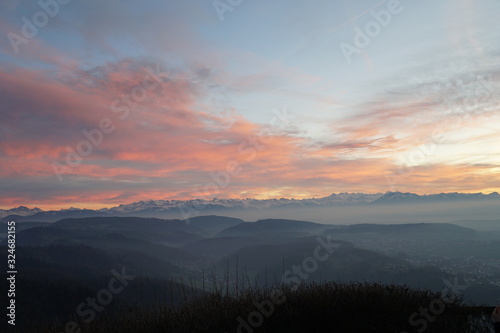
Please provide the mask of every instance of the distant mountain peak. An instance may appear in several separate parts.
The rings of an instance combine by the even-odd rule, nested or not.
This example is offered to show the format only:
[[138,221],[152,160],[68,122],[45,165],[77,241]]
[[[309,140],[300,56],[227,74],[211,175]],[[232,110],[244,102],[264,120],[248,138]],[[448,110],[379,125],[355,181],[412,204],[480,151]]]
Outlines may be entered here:
[[472,200],[491,199],[500,198],[500,195],[496,192],[486,195],[480,192],[478,193],[467,193],[451,192],[447,193],[431,194],[419,195],[414,193],[408,192],[394,192],[388,191],[383,195],[379,198],[373,201],[373,204],[388,203],[399,203],[403,202],[407,203],[420,202],[438,202],[443,201],[466,200]]
[[52,222],[62,218],[75,217],[116,216],[163,217],[165,213],[174,212],[179,212],[180,207],[197,211],[201,206],[206,214],[220,213],[230,209],[241,209],[260,210],[272,208],[288,208],[350,206],[376,204],[425,203],[446,202],[458,200],[500,200],[500,193],[494,192],[489,194],[477,193],[460,193],[456,192],[425,195],[421,195],[409,192],[389,191],[384,193],[369,194],[365,193],[350,193],[346,192],[334,193],[326,197],[302,199],[288,198],[256,199],[252,198],[238,199],[225,199],[221,198],[178,200],[143,200],[127,204],[121,204],[115,207],[98,209],[97,210],[76,208],[62,209],[58,211],[43,211],[38,208],[29,209],[23,205],[9,210],[0,210],[0,217],[3,221],[11,216],[16,216],[19,221],[48,221]]
[[19,207],[6,210],[4,210],[0,209],[0,218],[2,218],[10,215],[29,216],[43,211],[39,208],[35,207],[36,208],[31,209],[25,206],[19,206]]

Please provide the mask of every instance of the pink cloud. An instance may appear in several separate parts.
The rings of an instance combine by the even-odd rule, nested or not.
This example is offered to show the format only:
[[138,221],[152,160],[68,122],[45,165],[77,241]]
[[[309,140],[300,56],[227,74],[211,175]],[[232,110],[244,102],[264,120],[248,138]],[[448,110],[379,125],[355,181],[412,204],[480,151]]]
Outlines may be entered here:
[[[9,180],[9,191],[0,196],[5,205],[34,204],[47,207],[56,205],[110,205],[134,200],[168,198],[188,199],[197,196],[246,197],[251,193],[260,193],[260,197],[277,196],[316,197],[342,191],[384,192],[391,189],[385,176],[398,175],[397,166],[388,152],[398,152],[411,146],[409,138],[397,138],[393,132],[403,115],[415,109],[415,105],[402,105],[392,108],[389,104],[379,103],[377,112],[358,117],[355,127],[348,127],[349,120],[334,124],[340,139],[334,142],[314,142],[295,133],[251,122],[237,114],[223,115],[207,106],[201,110],[199,101],[206,92],[204,88],[183,78],[155,80],[148,77],[147,64],[124,58],[121,62],[107,64],[93,71],[75,71],[69,76],[50,75],[41,72],[17,69],[0,73],[0,85],[3,119],[0,125],[0,152],[2,160],[0,178]],[[467,165],[429,165],[416,167],[411,174],[398,180],[398,189],[424,193],[439,192],[444,188],[468,191],[491,189],[498,185],[492,180],[478,180],[477,172],[488,172],[493,166]],[[108,117],[114,129],[111,133],[102,133],[102,143],[93,146],[90,155],[83,157],[79,165],[66,170],[60,184],[52,167],[53,161],[65,166],[68,147],[76,151],[81,142],[90,140],[81,132],[99,129],[99,123]],[[413,138],[423,138],[433,125],[429,120],[411,126]],[[229,184],[213,189],[214,176],[229,171],[230,167],[239,171],[231,174]],[[371,153],[365,157],[346,158],[350,153]]]

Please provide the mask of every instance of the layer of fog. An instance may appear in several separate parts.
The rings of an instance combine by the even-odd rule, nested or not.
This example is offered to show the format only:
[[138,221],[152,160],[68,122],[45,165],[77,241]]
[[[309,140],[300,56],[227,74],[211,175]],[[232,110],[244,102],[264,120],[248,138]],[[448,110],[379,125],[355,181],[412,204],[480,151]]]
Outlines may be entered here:
[[[346,225],[364,223],[391,224],[402,223],[453,223],[471,227],[477,230],[491,230],[500,231],[500,206],[497,201],[486,202],[468,201],[457,202],[378,205],[319,207],[298,207],[276,208],[261,210],[253,210],[249,209],[241,210],[197,210],[197,216],[213,214],[239,218],[249,221],[272,218],[277,219],[288,219],[301,220],[334,225]],[[175,214],[174,218],[181,218],[181,214]]]

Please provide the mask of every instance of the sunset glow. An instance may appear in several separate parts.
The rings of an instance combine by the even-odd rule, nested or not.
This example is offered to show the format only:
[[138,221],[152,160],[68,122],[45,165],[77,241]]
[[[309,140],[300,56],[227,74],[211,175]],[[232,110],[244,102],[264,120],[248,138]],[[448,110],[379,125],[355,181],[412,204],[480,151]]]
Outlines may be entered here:
[[[448,192],[500,192],[500,63],[498,19],[500,1],[399,1],[390,17],[376,19],[396,6],[394,1],[320,1],[313,4],[302,1],[244,1],[231,11],[218,12],[210,1],[193,1],[130,2],[117,6],[115,1],[73,1],[59,5],[57,12],[28,39],[22,18],[32,19],[42,8],[35,2],[5,1],[0,4],[0,113],[0,208],[5,209],[22,205],[45,209],[110,207],[139,200],[213,198],[312,198],[343,192],[379,193],[397,191],[425,194]],[[363,49],[356,46],[357,32],[376,25],[380,27]],[[345,54],[347,43],[356,50]]]

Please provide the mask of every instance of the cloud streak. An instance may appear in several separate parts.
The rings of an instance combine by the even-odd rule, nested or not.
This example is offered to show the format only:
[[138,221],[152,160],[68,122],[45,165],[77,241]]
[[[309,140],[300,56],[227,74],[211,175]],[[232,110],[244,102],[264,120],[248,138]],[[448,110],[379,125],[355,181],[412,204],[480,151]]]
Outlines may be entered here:
[[[231,23],[233,18],[247,22],[263,9],[257,4],[239,8],[231,19],[220,23],[211,6],[176,1],[140,6],[132,2],[69,2],[16,56],[6,38],[0,39],[0,109],[2,116],[0,124],[0,209],[20,205],[36,205],[42,207],[100,207],[146,199],[189,199],[197,196],[234,198],[255,197],[319,197],[335,192],[383,192],[392,189],[386,177],[397,178],[397,190],[421,193],[495,191],[500,188],[497,177],[500,152],[498,146],[500,73],[498,50],[485,42],[475,29],[466,35],[468,41],[456,55],[443,61],[439,59],[400,63],[401,73],[383,70],[383,75],[345,67],[345,60],[336,65],[326,50],[348,30],[323,34],[346,19],[336,15],[338,22],[320,21],[317,27],[296,38],[302,42],[299,49],[290,44],[294,39],[283,26],[269,33],[273,36],[281,36],[285,42],[264,39],[267,31],[256,26],[247,31]],[[0,31],[2,35],[19,30],[21,18],[40,8],[11,0],[0,5]],[[237,165],[239,172],[232,175],[229,183],[216,191],[202,191],[214,176],[228,169],[228,165]],[[71,167],[68,163],[68,154],[83,149],[86,141],[91,143],[90,151]],[[272,111],[284,107],[296,117],[283,125]],[[365,51],[373,61],[373,72],[382,61],[375,44]],[[305,16],[307,22],[326,15],[316,8]],[[60,182],[54,171],[54,163],[65,168]],[[298,13],[294,10],[292,17],[279,17],[287,28]],[[402,22],[394,22],[386,34],[395,34]],[[467,24],[474,27],[480,23],[471,19]],[[453,46],[461,37],[452,35]],[[408,20],[415,14],[408,8]],[[385,43],[383,35],[376,42]]]

